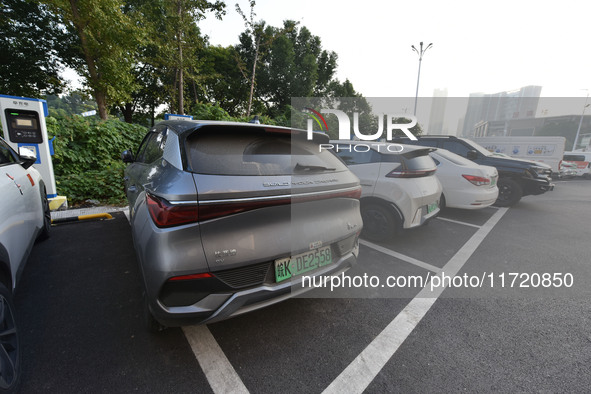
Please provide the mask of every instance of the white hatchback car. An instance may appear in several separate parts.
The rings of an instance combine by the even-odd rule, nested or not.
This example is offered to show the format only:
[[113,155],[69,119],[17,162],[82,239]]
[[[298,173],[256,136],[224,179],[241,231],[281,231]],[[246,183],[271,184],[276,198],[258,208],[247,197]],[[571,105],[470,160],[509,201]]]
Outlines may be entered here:
[[479,165],[474,162],[449,151],[444,149],[438,149],[430,153],[430,155],[437,165],[437,171],[436,175],[443,187],[440,206],[444,207],[468,209],[478,209],[487,207],[495,203],[498,196],[499,190],[497,186],[498,174],[496,167]]
[[437,215],[439,211],[439,202],[443,187],[435,176],[436,166],[429,153],[435,149],[417,146],[387,143],[378,143],[364,144],[359,141],[350,141],[330,141],[333,147],[332,151],[340,157],[360,180],[362,188],[361,205],[361,213],[364,224],[362,235],[369,240],[380,241],[390,238],[400,230],[418,227]]
[[20,348],[14,312],[13,293],[26,261],[36,239],[48,237],[51,224],[50,212],[44,185],[39,172],[31,166],[36,160],[33,153],[23,148],[19,155],[0,137],[0,340],[0,392],[13,392],[19,383],[20,367]]

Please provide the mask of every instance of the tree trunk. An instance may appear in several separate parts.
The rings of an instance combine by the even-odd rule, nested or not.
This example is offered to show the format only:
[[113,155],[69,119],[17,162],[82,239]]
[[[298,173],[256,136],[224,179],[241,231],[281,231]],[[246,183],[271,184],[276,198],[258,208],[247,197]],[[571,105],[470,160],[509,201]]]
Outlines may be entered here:
[[[184,93],[183,62],[182,39],[182,33],[180,27],[177,31],[178,49],[179,73],[178,100],[179,114],[184,116]],[[178,3],[178,13],[179,19],[182,19],[182,3],[180,0]]]
[[70,0],[70,4],[73,18],[73,22],[79,36],[81,47],[88,69],[94,97],[98,107],[99,116],[102,120],[106,120],[108,116],[106,100],[106,92],[102,89],[99,88],[101,80],[93,57],[89,47],[87,37],[84,28],[84,24],[81,19],[78,4],[78,0]]
[[249,117],[250,115],[251,110],[254,91],[255,78],[256,72],[256,66],[258,59],[259,45],[260,41],[260,37],[256,40],[255,56],[253,65],[253,69],[251,79],[251,83],[249,101],[248,105],[247,114],[246,116]]
[[119,106],[121,107],[119,107],[124,117],[124,121],[127,123],[132,123],[133,110],[132,103],[125,103],[125,107]]

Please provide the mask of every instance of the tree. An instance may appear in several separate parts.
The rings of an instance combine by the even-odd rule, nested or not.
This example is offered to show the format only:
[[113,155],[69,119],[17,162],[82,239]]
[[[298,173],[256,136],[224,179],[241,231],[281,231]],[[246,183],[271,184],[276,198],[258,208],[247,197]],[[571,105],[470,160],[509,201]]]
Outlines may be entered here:
[[261,69],[258,80],[259,92],[261,99],[268,102],[270,114],[275,115],[285,113],[292,97],[306,97],[325,94],[336,70],[337,54],[322,49],[320,37],[314,35],[305,27],[299,27],[298,22],[287,20],[281,29],[274,28],[270,31],[273,35],[268,52],[263,56]]
[[86,85],[90,88],[97,104],[100,118],[107,119],[107,108],[110,103],[124,102],[129,100],[130,93],[137,86],[132,73],[134,58],[134,52],[142,35],[142,31],[129,16],[123,13],[122,4],[117,0],[97,0],[93,1],[71,0],[45,0],[55,13],[61,16],[63,24],[77,37],[75,56],[63,60],[71,67],[84,77]]
[[237,3],[236,6],[236,10],[244,20],[247,30],[244,34],[248,35],[254,44],[254,58],[252,61],[252,70],[250,78],[250,91],[246,116],[249,117],[251,112],[253,99],[256,76],[256,68],[259,61],[259,57],[262,40],[266,45],[270,41],[270,37],[267,37],[267,42],[265,42],[264,32],[265,32],[265,21],[254,22],[255,15],[254,8],[256,4],[255,0],[250,0],[250,16],[247,18],[245,14],[241,9]]
[[171,111],[184,115],[185,107],[185,84],[187,80],[192,82],[194,94],[200,81],[200,61],[199,54],[205,45],[205,41],[200,33],[197,23],[205,17],[206,12],[212,11],[218,19],[225,15],[225,4],[220,1],[210,2],[206,0],[159,0],[155,1],[145,1],[142,11],[149,29],[148,35],[149,39],[148,45],[154,52],[149,59],[159,71],[161,80],[169,95]]
[[238,61],[239,57],[238,53],[234,47],[208,46],[203,49],[200,55],[201,59],[202,89],[198,92],[200,101],[201,100],[218,105],[226,111],[232,116],[242,116],[246,111],[245,103],[248,102],[249,88],[248,84],[242,73]]
[[71,38],[59,24],[59,18],[52,14],[46,5],[30,0],[4,0],[0,12],[0,57],[0,92],[4,94],[35,97],[47,94],[57,94],[63,90],[64,84],[59,74],[62,67],[59,48],[68,47]]

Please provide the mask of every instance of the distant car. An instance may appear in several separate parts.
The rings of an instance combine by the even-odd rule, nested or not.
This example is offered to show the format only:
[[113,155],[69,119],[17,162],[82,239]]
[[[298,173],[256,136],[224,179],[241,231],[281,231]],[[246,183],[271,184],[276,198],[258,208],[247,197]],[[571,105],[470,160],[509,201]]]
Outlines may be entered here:
[[479,165],[458,155],[443,149],[437,149],[436,151],[429,153],[437,165],[437,170],[436,175],[443,187],[443,191],[440,202],[441,208],[448,207],[452,208],[473,209],[478,209],[487,207],[495,203],[499,192],[497,185],[498,173],[495,167]]
[[559,177],[565,179],[571,178],[577,176],[578,174],[578,166],[576,162],[568,161],[562,160],[564,161],[561,161],[559,166],[560,170]]
[[591,179],[591,152],[576,152],[565,152],[563,159],[565,161],[574,162],[577,166],[576,175],[587,179]]
[[19,383],[21,350],[15,316],[13,297],[14,292],[34,243],[38,239],[45,239],[50,235],[51,217],[44,184],[40,174],[32,165],[36,160],[34,153],[21,147],[20,156],[0,137],[0,340],[0,390],[10,392],[15,390]]
[[494,155],[483,147],[469,139],[446,135],[425,135],[419,137],[417,141],[402,137],[395,137],[392,142],[405,143],[422,146],[442,148],[457,154],[481,165],[495,166],[499,174],[498,186],[499,194],[495,205],[503,207],[512,206],[519,202],[523,196],[532,195],[538,195],[554,189],[554,185],[551,181],[552,170],[550,166],[543,163]]
[[319,152],[319,144],[328,142],[328,136],[315,132],[312,140],[307,140],[306,131],[258,124],[182,120],[161,122],[147,134],[135,155],[128,151],[123,152],[122,159],[129,164],[125,171],[125,187],[129,203],[132,234],[144,281],[147,324],[150,330],[159,330],[165,327],[218,321],[276,303],[304,291],[301,276],[317,277],[344,272],[356,262],[362,222],[359,210],[360,187],[358,178],[336,157],[328,151]]
[[[363,236],[369,240],[380,241],[393,238],[395,234],[401,230],[421,226],[439,213],[439,200],[442,190],[442,186],[435,176],[436,166],[429,154],[434,149],[407,145],[383,143],[367,145],[368,150],[355,148],[359,141],[343,141],[330,141],[335,147],[332,151],[339,156],[359,178],[362,186],[361,209],[364,225]],[[392,146],[391,152],[385,147]]]

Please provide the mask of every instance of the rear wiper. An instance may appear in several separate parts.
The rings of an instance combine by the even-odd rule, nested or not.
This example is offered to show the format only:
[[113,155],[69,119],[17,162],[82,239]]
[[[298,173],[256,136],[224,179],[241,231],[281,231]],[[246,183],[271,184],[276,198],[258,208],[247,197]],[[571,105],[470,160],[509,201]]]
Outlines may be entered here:
[[295,171],[311,172],[314,171],[333,171],[336,169],[323,166],[307,165],[303,165],[299,163],[298,162],[294,168]]

